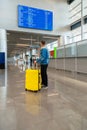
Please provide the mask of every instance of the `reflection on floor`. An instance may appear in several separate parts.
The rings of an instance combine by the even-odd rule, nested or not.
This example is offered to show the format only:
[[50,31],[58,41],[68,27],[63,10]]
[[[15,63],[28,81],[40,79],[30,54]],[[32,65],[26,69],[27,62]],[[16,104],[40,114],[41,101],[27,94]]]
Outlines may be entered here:
[[9,66],[8,71],[4,71],[6,72],[0,70],[0,130],[87,130],[87,82],[84,82],[78,79],[76,75],[76,79],[73,78],[65,73],[62,73],[58,71],[50,69],[48,70],[49,80],[49,86],[48,90],[41,90],[41,91],[37,93],[29,92],[25,92],[24,86],[25,82],[25,72],[19,70],[21,69],[18,68],[13,66]]

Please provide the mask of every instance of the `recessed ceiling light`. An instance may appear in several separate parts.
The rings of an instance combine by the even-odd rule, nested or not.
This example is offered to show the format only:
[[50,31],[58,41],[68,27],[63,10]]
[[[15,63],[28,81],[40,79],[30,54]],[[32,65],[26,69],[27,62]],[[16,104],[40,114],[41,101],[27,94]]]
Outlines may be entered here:
[[43,36],[43,38],[52,39],[59,39],[57,37],[53,37],[49,36],[50,37],[46,36]]
[[20,38],[20,40],[24,40],[31,41],[36,41],[36,39],[30,39],[24,38]]
[[16,44],[16,46],[28,46],[29,47],[31,45],[25,44]]

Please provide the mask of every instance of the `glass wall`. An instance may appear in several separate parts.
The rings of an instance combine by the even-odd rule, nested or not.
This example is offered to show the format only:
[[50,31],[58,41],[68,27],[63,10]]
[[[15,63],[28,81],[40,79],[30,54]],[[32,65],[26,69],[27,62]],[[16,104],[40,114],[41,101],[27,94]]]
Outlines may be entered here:
[[72,2],[69,6],[69,17],[70,25],[71,29],[70,34],[68,38],[69,39],[69,43],[77,42],[82,40],[87,39],[87,0],[76,0]]
[[69,43],[71,43],[76,42],[81,40],[81,22],[78,21],[81,21],[81,15],[82,17],[81,8],[81,0],[74,0],[76,1],[72,2],[73,3],[69,5],[69,19],[72,32],[71,30],[69,38]]
[[83,14],[84,20],[83,33],[83,38],[86,39],[87,39],[87,0],[83,0]]

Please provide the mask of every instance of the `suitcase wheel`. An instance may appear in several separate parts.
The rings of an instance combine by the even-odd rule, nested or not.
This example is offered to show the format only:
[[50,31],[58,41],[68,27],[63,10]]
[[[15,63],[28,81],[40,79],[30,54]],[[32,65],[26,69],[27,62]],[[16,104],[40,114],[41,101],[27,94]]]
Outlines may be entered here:
[[39,91],[32,91],[36,93]]

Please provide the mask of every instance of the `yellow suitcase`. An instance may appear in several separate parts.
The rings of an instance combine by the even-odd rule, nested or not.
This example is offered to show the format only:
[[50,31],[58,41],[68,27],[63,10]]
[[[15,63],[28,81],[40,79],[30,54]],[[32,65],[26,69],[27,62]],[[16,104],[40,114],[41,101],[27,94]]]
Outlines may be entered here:
[[25,84],[25,88],[26,92],[27,90],[34,91],[39,91],[41,88],[41,73],[40,69],[27,69],[26,71]]

